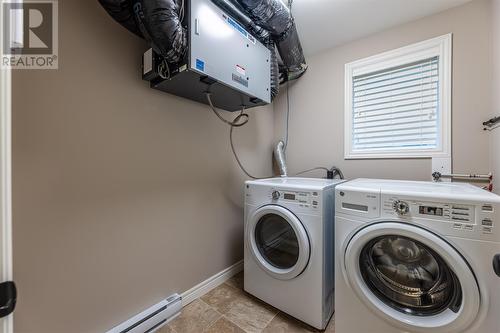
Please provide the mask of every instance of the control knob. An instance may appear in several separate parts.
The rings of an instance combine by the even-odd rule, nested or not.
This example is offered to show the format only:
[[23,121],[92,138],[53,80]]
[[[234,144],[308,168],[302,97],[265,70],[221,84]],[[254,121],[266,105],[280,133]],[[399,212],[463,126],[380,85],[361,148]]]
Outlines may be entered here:
[[272,199],[274,200],[278,200],[280,197],[280,192],[278,191],[273,191],[272,194]]
[[395,200],[393,204],[393,207],[397,214],[400,215],[405,215],[409,213],[410,208],[408,203],[404,201],[399,200]]

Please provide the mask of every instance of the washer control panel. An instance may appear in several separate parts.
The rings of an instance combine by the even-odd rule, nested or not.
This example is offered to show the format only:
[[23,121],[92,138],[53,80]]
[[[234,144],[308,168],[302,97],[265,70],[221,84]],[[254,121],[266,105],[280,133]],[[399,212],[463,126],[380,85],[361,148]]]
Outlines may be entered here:
[[377,223],[394,221],[400,223],[406,223],[420,226],[444,235],[472,239],[500,242],[500,197],[474,186],[462,184],[438,184],[427,182],[403,181],[364,179],[358,179],[338,185],[335,190],[336,194],[335,213],[337,217],[348,220],[363,223]]
[[423,201],[407,200],[396,197],[391,197],[384,200],[384,212],[392,215],[428,218],[453,222],[459,222],[467,224],[475,224],[475,206],[458,204],[429,202]]
[[467,231],[479,231],[484,234],[492,234],[495,226],[494,211],[493,205],[487,204],[475,205],[455,203],[443,203],[420,201],[395,197],[387,197],[383,199],[383,215],[404,218],[422,218],[445,222],[449,222],[450,227],[456,230]]

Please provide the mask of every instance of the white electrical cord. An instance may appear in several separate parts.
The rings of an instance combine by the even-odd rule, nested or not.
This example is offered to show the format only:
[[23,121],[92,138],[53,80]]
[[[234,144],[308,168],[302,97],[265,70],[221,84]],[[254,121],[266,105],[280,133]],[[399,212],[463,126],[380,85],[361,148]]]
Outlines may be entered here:
[[329,172],[331,172],[334,179],[337,175],[340,179],[344,179],[344,176],[341,170],[335,166],[329,169],[325,167],[318,167],[314,168],[299,172],[300,173],[295,174],[296,176],[304,174],[310,172],[318,170],[323,170]]
[[161,78],[165,80],[170,79],[171,74],[169,65],[166,59],[164,57],[163,59],[159,65],[158,68],[158,73]]
[[[286,109],[285,130],[284,149],[285,153],[288,147],[289,139],[289,133],[290,111],[290,99],[289,88],[290,81],[287,81],[286,86]],[[330,171],[331,170],[325,167],[316,167],[307,170],[301,171],[295,174],[294,175],[294,176],[298,176],[307,173],[318,170]],[[343,180],[343,176],[344,177],[342,173],[338,168],[333,168],[339,170],[339,175]],[[289,3],[290,3],[291,6],[291,0]]]
[[[249,115],[245,113],[245,107],[243,106],[241,111],[239,115],[235,117],[232,121],[225,119],[215,107],[213,104],[211,97],[211,93],[207,92],[206,93],[207,100],[210,107],[213,112],[221,121],[230,126],[230,134],[229,132],[231,150],[236,161],[241,170],[245,173],[245,175],[252,179],[262,179],[271,178],[274,176],[266,177],[256,177],[249,173],[241,161],[236,151],[233,138],[233,131],[235,127],[241,127],[247,124],[249,120]],[[295,176],[301,175],[310,172],[317,170],[323,170],[328,172],[330,169],[323,167],[316,167],[311,169],[306,170],[296,173]],[[340,173],[338,173],[343,180],[343,176],[340,170],[335,168]]]
[[288,146],[289,136],[289,127],[290,109],[289,90],[289,81],[287,81],[286,94],[287,106],[286,115],[285,134],[285,135],[284,147],[285,153]]
[[[248,123],[249,119],[249,115],[245,113],[244,114],[245,108],[243,105],[242,110],[241,109],[240,113],[233,121],[229,121],[224,118],[215,107],[213,104],[211,97],[211,93],[206,92],[206,94],[209,105],[212,110],[217,116],[219,119],[228,125],[232,127],[241,127]],[[246,118],[242,121],[241,120],[242,118]]]
[[219,112],[214,106],[211,98],[211,94],[207,92],[206,94],[209,105],[211,109],[220,120],[230,126],[230,131],[229,135],[230,139],[230,144],[233,155],[237,163],[240,168],[249,178],[254,179],[259,179],[272,178],[268,177],[262,178],[256,177],[250,174],[243,165],[236,151],[233,140],[233,131],[235,127],[241,127],[248,123],[249,119],[249,115],[245,113],[245,107],[243,106],[241,111],[239,115],[235,117],[232,121],[229,121],[222,117],[222,116]]
[[318,170],[323,170],[328,172],[329,170],[328,168],[324,167],[317,167],[313,168],[306,170],[300,172],[295,174],[296,176],[300,175],[310,172]]

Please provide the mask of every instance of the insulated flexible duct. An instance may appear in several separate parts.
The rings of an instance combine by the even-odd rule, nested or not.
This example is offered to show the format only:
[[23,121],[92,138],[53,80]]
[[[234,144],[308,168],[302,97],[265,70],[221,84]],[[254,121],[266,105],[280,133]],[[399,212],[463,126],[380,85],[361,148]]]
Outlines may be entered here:
[[99,2],[109,14],[110,16],[127,29],[138,36],[144,38],[138,27],[135,20],[132,8],[132,3],[128,0],[98,0]]
[[155,51],[163,56],[171,63],[177,63],[183,58],[187,45],[187,35],[186,31],[182,26],[182,18],[184,7],[184,0],[99,0],[100,3],[110,15],[119,23],[130,31],[141,37],[150,41]]
[[182,25],[180,14],[183,15],[184,7],[184,0],[141,0],[144,16],[145,25],[151,39],[157,51],[167,59],[170,63],[177,63],[183,58],[187,45],[187,34],[186,30]]
[[283,61],[286,72],[285,80],[295,80],[304,74],[307,69],[307,66],[299,38],[295,22],[289,10],[281,0],[230,0],[238,3],[255,23],[268,31],[276,44],[280,55]]

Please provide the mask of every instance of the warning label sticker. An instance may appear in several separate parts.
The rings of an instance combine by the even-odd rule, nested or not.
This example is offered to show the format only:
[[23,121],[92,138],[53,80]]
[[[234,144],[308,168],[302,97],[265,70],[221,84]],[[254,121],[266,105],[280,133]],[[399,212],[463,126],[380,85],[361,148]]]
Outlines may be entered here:
[[240,74],[244,76],[246,76],[246,69],[243,67],[239,65],[236,65],[236,71]]

